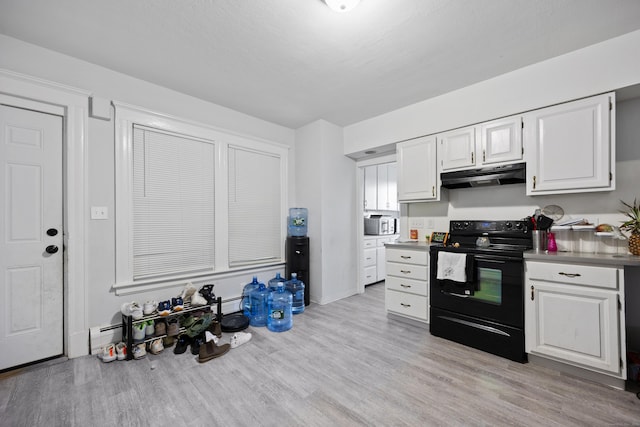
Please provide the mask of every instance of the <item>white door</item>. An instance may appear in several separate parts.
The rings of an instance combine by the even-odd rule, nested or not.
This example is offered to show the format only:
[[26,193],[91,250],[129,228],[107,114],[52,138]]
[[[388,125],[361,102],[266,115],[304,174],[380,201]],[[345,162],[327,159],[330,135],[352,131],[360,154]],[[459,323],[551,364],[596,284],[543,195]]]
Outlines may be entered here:
[[522,143],[522,118],[519,116],[515,116],[480,124],[480,134],[482,149],[482,164],[489,164],[507,162],[522,160],[523,156]]
[[433,135],[403,142],[396,145],[398,162],[397,165],[397,179],[398,201],[431,200],[439,200],[440,190],[438,180],[438,176],[436,158],[436,139]]
[[63,354],[63,269],[62,152],[63,122],[62,117],[4,105],[0,105],[0,187],[3,191],[0,212],[0,326],[0,370]]
[[440,143],[440,151],[439,156],[441,160],[441,167],[443,171],[446,171],[454,169],[471,167],[476,165],[476,127],[468,127],[444,133],[438,136]]

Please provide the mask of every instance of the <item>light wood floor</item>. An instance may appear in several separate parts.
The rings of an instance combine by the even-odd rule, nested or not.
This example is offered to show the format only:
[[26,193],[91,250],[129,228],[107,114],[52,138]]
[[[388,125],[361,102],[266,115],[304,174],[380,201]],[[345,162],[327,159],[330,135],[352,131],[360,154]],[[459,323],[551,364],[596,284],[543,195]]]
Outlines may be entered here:
[[159,355],[136,361],[103,363],[92,356],[33,367],[2,376],[0,380],[0,426],[153,426],[183,425],[198,426],[347,426],[356,425],[401,426],[459,425],[472,426],[577,426],[640,425],[640,400],[631,392],[617,390],[564,375],[533,364],[519,364],[432,336],[424,329],[387,318],[384,312],[384,284],[367,287],[366,293],[323,306],[310,305],[303,314],[295,316],[293,329],[283,333],[271,333],[265,328],[249,328],[254,335],[253,340],[216,359],[200,365],[190,353],[175,356],[170,349]]

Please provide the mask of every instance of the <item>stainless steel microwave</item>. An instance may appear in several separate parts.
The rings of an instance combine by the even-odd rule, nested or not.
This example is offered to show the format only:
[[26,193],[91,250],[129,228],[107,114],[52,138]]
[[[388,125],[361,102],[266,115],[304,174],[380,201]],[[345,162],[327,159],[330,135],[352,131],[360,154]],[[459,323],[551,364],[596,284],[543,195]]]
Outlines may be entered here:
[[391,235],[396,233],[396,224],[397,220],[393,217],[377,215],[371,215],[373,216],[364,219],[364,235]]

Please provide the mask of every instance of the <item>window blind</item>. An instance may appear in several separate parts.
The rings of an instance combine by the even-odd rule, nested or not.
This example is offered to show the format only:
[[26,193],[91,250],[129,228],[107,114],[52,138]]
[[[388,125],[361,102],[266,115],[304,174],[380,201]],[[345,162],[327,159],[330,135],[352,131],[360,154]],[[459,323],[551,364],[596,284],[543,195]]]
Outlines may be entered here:
[[281,259],[281,230],[283,219],[281,209],[281,158],[276,155],[230,146],[228,153],[229,219],[228,231],[229,235],[229,266],[238,266],[272,261]]
[[213,142],[158,131],[134,125],[133,137],[133,275],[135,279],[214,270],[214,181],[215,147]]

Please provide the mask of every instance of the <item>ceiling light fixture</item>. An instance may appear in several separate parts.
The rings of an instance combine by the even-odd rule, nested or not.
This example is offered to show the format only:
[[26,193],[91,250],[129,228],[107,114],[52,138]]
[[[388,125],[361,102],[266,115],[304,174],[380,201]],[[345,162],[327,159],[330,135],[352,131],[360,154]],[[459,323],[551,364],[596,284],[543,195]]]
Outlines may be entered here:
[[328,7],[333,10],[340,13],[347,12],[355,8],[359,4],[360,0],[324,0]]

